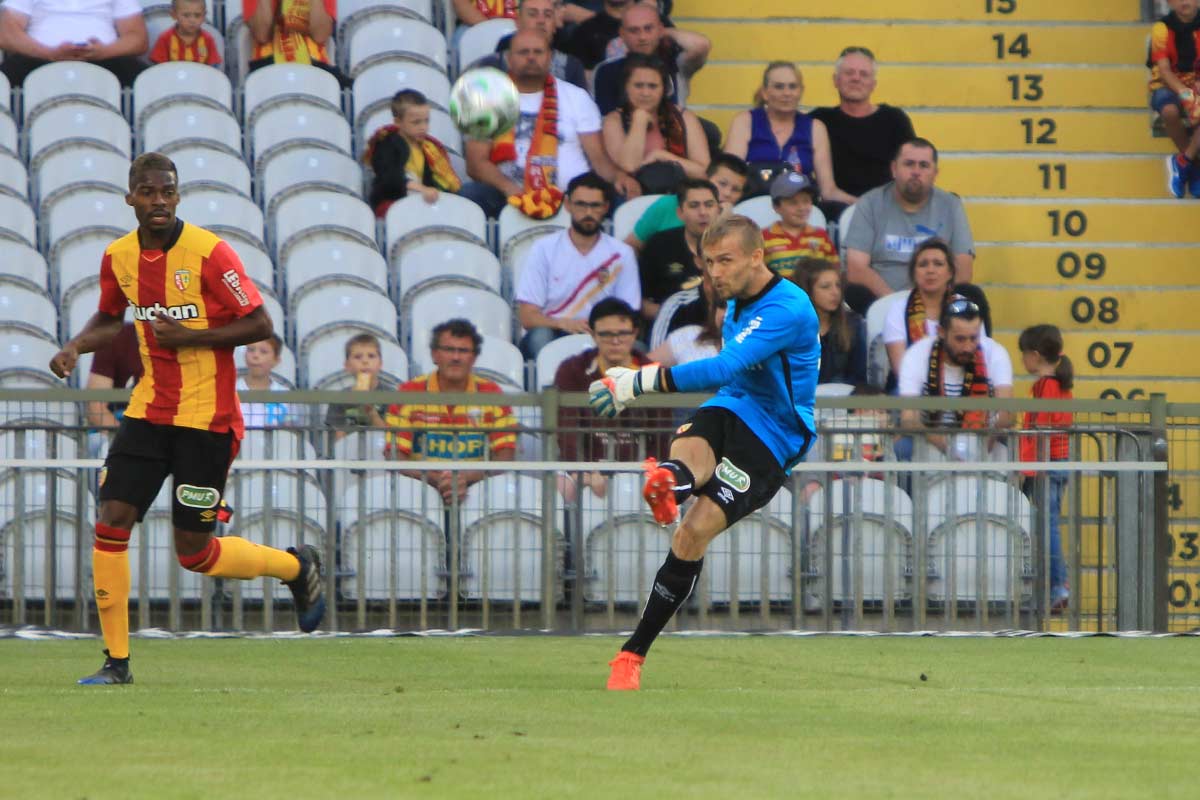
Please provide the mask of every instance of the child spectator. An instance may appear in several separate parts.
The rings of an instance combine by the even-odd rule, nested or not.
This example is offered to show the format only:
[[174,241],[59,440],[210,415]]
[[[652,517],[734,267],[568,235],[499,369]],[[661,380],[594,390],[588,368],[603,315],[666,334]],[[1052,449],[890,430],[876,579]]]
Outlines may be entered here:
[[835,265],[839,264],[837,252],[825,229],[809,226],[808,220],[816,200],[816,190],[812,182],[802,174],[794,172],[783,172],[773,180],[770,190],[773,207],[781,219],[763,231],[765,248],[764,259],[770,269],[785,278],[792,278],[797,262],[804,257],[822,258]]
[[150,60],[156,64],[172,61],[188,61],[217,66],[221,63],[220,52],[214,38],[202,28],[206,15],[206,5],[204,0],[172,0],[170,15],[177,23],[159,36],[150,54]]
[[383,218],[392,203],[405,197],[410,191],[419,192],[427,203],[436,203],[440,191],[457,192],[462,184],[451,163],[444,145],[429,134],[430,108],[427,98],[420,91],[405,89],[396,93],[391,102],[393,124],[382,127],[372,135],[363,158],[375,173],[368,200],[379,218]]
[[[368,333],[360,333],[348,339],[345,346],[345,371],[356,377],[352,391],[374,391],[395,389],[392,385],[384,384],[379,377],[382,367],[382,353],[378,338]],[[335,429],[335,441],[345,437],[348,432],[347,428],[369,426],[382,427],[387,408],[386,404],[375,406],[367,404],[359,405],[331,404],[326,416],[326,425]]]
[[[1038,378],[1031,390],[1031,397],[1038,399],[1072,399],[1073,366],[1069,358],[1062,353],[1063,343],[1061,332],[1053,325],[1044,324],[1030,327],[1021,333],[1018,342],[1025,370]],[[1046,499],[1050,546],[1051,612],[1060,612],[1066,608],[1069,598],[1069,591],[1060,533],[1061,504],[1067,478],[1064,471],[1050,471],[1047,476]],[[1019,443],[1020,461],[1068,461],[1070,448],[1067,433],[1058,433],[1043,437],[1022,434]],[[1021,426],[1023,430],[1068,428],[1072,423],[1071,412],[1039,411],[1025,413]],[[1025,494],[1031,494],[1035,472],[1025,472]]]
[[837,383],[856,385],[865,384],[867,371],[866,326],[864,319],[846,306],[843,300],[843,281],[839,263],[807,257],[796,262],[793,279],[809,296],[818,315],[821,346],[821,358],[818,384]]
[[[283,343],[278,335],[272,334],[269,338],[248,344],[244,352],[245,373],[238,380],[236,385],[237,391],[286,391],[289,387],[272,377],[272,370],[279,364]],[[291,423],[291,412],[287,404],[275,402],[243,402],[241,407],[244,423],[247,429],[275,428]]]
[[1200,102],[1195,93],[1197,72],[1200,67],[1200,23],[1197,0],[1169,0],[1171,11],[1153,25],[1147,65],[1151,70],[1150,91],[1150,106],[1161,115],[1166,131],[1179,151],[1167,160],[1169,190],[1176,198],[1183,198],[1189,189],[1193,197],[1200,198],[1200,164],[1195,163],[1200,149]]

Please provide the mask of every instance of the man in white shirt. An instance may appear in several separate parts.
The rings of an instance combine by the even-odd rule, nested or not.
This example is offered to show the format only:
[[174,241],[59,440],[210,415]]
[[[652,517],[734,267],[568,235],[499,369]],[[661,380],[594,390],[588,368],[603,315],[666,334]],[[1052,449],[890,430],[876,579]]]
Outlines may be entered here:
[[[909,347],[901,362],[899,378],[899,395],[903,397],[1012,397],[1013,375],[1011,360],[1003,346],[983,334],[983,320],[978,306],[969,300],[958,299],[947,304],[942,311],[938,335],[924,338]],[[1013,416],[1008,412],[995,413],[968,411],[923,412],[905,409],[902,413],[902,427],[914,430],[933,428],[992,429],[1010,427]],[[963,461],[977,459],[992,446],[980,448],[981,436],[968,434],[953,436],[929,432],[924,438],[949,459]],[[911,459],[911,442],[907,448],[897,443],[897,455],[903,460]]]
[[5,54],[2,70],[12,86],[20,86],[29,72],[48,63],[60,61],[89,61],[112,72],[128,88],[143,67],[137,58],[147,53],[148,37],[139,0],[5,0],[0,11],[0,46]]
[[517,278],[515,295],[519,322],[527,331],[519,346],[527,359],[533,359],[546,344],[563,335],[589,332],[588,319],[591,308],[606,297],[617,297],[633,308],[639,308],[642,301],[637,259],[629,246],[600,231],[601,222],[608,210],[612,187],[592,171],[573,178],[567,189],[565,205],[571,219],[570,228],[542,237],[532,246]]
[[[545,175],[546,183],[562,190],[574,177],[591,170],[613,183],[621,194],[631,198],[641,193],[637,181],[617,168],[605,151],[600,135],[601,119],[595,104],[586,92],[571,84],[551,76],[551,49],[545,37],[534,28],[514,33],[509,49],[508,62],[509,72],[520,93],[520,115],[511,144],[505,136],[489,141],[467,140],[465,147],[467,173],[472,180],[462,187],[460,194],[478,203],[489,217],[496,217],[511,197],[525,195],[536,169]],[[557,98],[556,114],[557,142],[552,158],[545,154],[546,142],[540,154],[534,141],[548,82],[552,82]]]

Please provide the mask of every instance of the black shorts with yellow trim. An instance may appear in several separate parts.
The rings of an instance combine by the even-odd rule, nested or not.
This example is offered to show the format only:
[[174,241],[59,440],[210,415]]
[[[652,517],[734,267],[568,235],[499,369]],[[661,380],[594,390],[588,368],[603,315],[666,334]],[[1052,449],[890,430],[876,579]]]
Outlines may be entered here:
[[212,532],[216,525],[230,465],[237,452],[237,441],[232,432],[220,433],[192,428],[152,423],[126,415],[122,419],[100,475],[99,501],[113,500],[126,503],[137,508],[137,520],[141,522],[157,496],[167,476],[172,476],[172,521],[177,529],[193,532]]

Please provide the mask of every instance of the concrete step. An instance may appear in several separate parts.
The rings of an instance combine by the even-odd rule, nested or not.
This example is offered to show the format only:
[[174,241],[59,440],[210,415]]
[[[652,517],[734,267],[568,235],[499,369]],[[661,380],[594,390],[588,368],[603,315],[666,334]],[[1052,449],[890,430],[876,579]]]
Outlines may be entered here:
[[1133,242],[1187,244],[1200,244],[1200,200],[1082,201],[1004,200],[966,199],[966,205],[975,240],[992,242],[1053,242],[1073,247],[1090,242]]
[[703,18],[722,19],[741,17],[757,19],[772,19],[817,18],[867,20],[922,20],[987,21],[1001,23],[1032,21],[1135,22],[1141,19],[1140,3],[1136,0],[858,0],[850,4],[815,2],[797,2],[793,0],[761,0],[743,7],[731,8],[726,0],[681,0],[675,6],[674,16],[679,19]]
[[1045,323],[1053,324],[1066,331],[1106,333],[1113,330],[1130,331],[1176,330],[1200,332],[1200,288],[1163,290],[1152,290],[1130,287],[1083,290],[1076,286],[1043,287],[986,285],[986,292],[996,324],[1019,330],[1029,326]]
[[[1168,402],[1177,403],[1200,402],[1200,379],[1173,379],[1151,380],[1113,379],[1106,377],[1078,377],[1072,392],[1076,399],[1125,399],[1144,400],[1154,393],[1162,393],[1167,395]],[[1014,395],[1020,398],[1028,398],[1034,381],[1031,376],[1016,376],[1014,382]],[[1020,373],[1019,353],[1009,353],[1014,360],[1014,369]],[[1072,363],[1076,362],[1087,354],[1067,354],[1072,356]]]
[[1159,155],[1137,156],[1062,156],[1026,155],[998,156],[952,153],[940,158],[938,182],[941,186],[952,187],[962,195],[1022,198],[1069,198],[1160,199],[1168,197],[1164,156]]
[[1043,286],[1069,286],[1087,293],[1108,286],[1168,287],[1200,285],[1200,253],[1195,246],[1147,245],[1141,243],[1103,244],[1075,248],[1067,244],[1004,244],[978,242],[974,276],[977,281],[987,284],[1016,283]]
[[[1155,332],[1151,333],[1120,330],[1100,333],[1064,331],[1064,350],[1072,359],[1077,376],[1103,378],[1111,381],[1160,380],[1165,376],[1177,379],[1200,379],[1200,360],[1193,356],[1200,351],[1200,333]],[[1011,356],[1020,359],[1017,344],[1019,330],[1005,328],[998,331],[993,338],[1005,346]]]

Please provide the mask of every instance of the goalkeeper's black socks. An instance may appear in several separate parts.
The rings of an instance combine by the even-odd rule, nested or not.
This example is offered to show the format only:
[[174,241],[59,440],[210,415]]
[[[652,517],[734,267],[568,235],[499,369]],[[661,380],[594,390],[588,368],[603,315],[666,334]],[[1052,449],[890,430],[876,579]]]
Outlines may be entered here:
[[669,459],[657,465],[672,472],[675,481],[674,498],[677,506],[681,506],[694,492],[694,476],[692,472],[685,464],[677,460]]
[[703,565],[703,559],[692,561],[679,559],[671,550],[656,576],[639,624],[630,638],[621,649],[645,657],[653,642],[670,619],[689,597],[697,582]]

